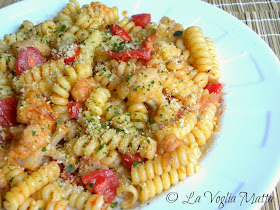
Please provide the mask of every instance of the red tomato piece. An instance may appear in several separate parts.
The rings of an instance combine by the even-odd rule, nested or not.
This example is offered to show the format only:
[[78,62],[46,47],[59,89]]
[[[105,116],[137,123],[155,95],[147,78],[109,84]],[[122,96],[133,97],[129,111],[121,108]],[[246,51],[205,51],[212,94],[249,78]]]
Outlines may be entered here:
[[136,163],[135,162],[136,160],[137,164],[142,161],[142,159],[139,153],[138,153],[134,155],[127,153],[129,154],[126,154],[122,155],[122,159],[121,157],[122,162],[126,168],[131,169],[132,165]]
[[17,114],[17,102],[16,98],[12,97],[11,97],[4,99],[0,101],[0,125],[3,126],[12,126],[17,124],[16,118]]
[[132,17],[132,21],[136,24],[134,25],[140,26],[144,28],[147,24],[151,22],[151,14],[146,13],[142,13],[142,14],[133,15]]
[[113,171],[104,169],[102,170],[96,171],[89,174],[83,177],[82,178],[83,183],[89,186],[90,187],[90,191],[93,193],[99,194],[104,196],[104,199],[105,203],[109,203],[113,201],[115,199],[116,195],[116,189],[118,186],[118,180],[116,175]]
[[77,119],[78,119],[81,106],[79,102],[70,102],[70,104],[69,102],[67,106],[68,108],[69,114],[70,114],[72,118]]
[[111,24],[110,26],[111,32],[112,30],[113,35],[117,35],[121,37],[124,41],[125,42],[130,41],[132,40],[130,36],[123,28],[118,25],[114,24]]
[[76,42],[73,44],[77,45],[75,47],[73,56],[65,58],[64,61],[64,63],[69,65],[70,64],[74,63],[74,62],[76,58],[77,57],[78,57],[80,52],[79,47],[78,45],[80,45]]
[[150,53],[137,50],[128,50],[117,52],[113,52],[109,50],[108,50],[104,52],[113,58],[123,61],[128,59],[131,58],[141,58],[147,61],[151,60],[150,59]]
[[119,60],[126,60],[130,58],[141,58],[147,61],[149,61],[151,57],[151,55],[150,55],[153,49],[153,42],[156,40],[157,36],[158,35],[154,35],[150,37],[144,42],[142,44],[138,50],[126,50],[118,52],[113,52],[109,50],[106,50],[105,53],[110,56]]
[[27,70],[31,69],[37,65],[39,65],[45,63],[46,61],[43,57],[41,53],[37,48],[33,47],[28,47],[21,49],[18,55],[18,57],[16,65],[16,74],[19,75],[26,70]]
[[219,94],[222,88],[222,84],[220,83],[215,84],[213,83],[208,83],[205,88],[209,90],[209,93],[214,93]]

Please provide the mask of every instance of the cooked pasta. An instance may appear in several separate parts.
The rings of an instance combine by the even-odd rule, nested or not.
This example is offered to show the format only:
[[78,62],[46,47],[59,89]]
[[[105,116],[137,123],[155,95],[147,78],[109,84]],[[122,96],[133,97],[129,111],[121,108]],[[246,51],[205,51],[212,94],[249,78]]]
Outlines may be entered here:
[[166,153],[162,156],[157,156],[153,161],[149,160],[142,164],[137,165],[137,166],[132,168],[131,171],[132,183],[138,185],[142,182],[144,182],[148,179],[153,179],[155,175],[161,176],[164,172],[170,172],[172,168],[173,169],[177,169],[181,166],[186,166],[187,169],[192,163],[197,162],[200,157],[201,153],[198,147],[194,145],[193,144],[191,149],[187,147],[183,146],[181,146],[175,150],[175,151],[170,154]]
[[5,176],[5,180],[6,178],[7,182],[9,182],[11,186],[13,186],[22,181],[26,176],[26,174],[23,169],[19,166],[16,166],[6,165],[1,168],[1,173]]
[[138,199],[138,193],[136,188],[132,185],[127,185],[129,186],[121,186],[117,188],[117,195],[123,197],[129,197],[123,201],[121,207],[125,209],[134,207],[134,205]]
[[121,18],[117,6],[107,6],[100,2],[93,2],[81,6],[78,0],[70,0],[52,19],[48,19],[36,25],[26,19],[14,33],[6,34],[0,42],[0,194],[0,208],[11,209],[30,209],[65,210],[69,208],[92,210],[116,208],[119,204],[115,200],[118,196],[124,199],[119,206],[124,209],[136,207],[137,201],[145,202],[199,171],[200,167],[199,163],[202,153],[209,144],[209,140],[214,134],[219,122],[218,117],[222,93],[221,74],[216,47],[212,39],[205,37],[202,29],[197,26],[186,27],[167,17],[162,17],[158,23],[152,21],[151,14],[145,13],[128,16],[126,10]]
[[103,196],[102,195],[92,194],[89,192],[84,192],[81,188],[71,184],[67,183],[60,179],[56,180],[56,181],[60,187],[63,191],[63,195],[64,199],[69,201],[69,205],[72,207],[79,209],[86,209],[90,210],[91,209],[101,209],[104,202],[103,200]]
[[60,173],[60,169],[56,162],[51,162],[44,166],[37,171],[34,172],[28,176],[25,177],[22,182],[17,183],[14,187],[11,188],[11,191],[7,192],[5,196],[4,207],[7,209],[17,209],[24,201],[27,198],[33,193],[37,190],[41,188],[43,186],[59,177]]

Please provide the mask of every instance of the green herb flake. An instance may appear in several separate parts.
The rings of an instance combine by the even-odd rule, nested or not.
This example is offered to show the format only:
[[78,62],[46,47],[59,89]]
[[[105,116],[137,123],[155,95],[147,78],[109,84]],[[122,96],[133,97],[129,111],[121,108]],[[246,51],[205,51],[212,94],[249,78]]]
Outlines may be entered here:
[[66,172],[70,173],[74,172],[74,166],[71,164],[66,167]]
[[179,31],[176,31],[173,35],[176,37],[181,37],[183,35],[183,31],[177,30]]
[[138,164],[138,162],[136,161],[133,162],[133,167],[136,167]]
[[61,124],[63,121],[63,119],[61,119],[54,124],[56,125]]
[[32,130],[32,136],[35,136],[36,135],[36,131],[34,130]]
[[9,183],[12,183],[14,179],[14,177],[12,177],[9,181]]
[[199,122],[201,120],[200,116],[198,116],[197,119]]
[[107,126],[103,124],[102,123],[101,128],[106,129],[107,127]]
[[110,105],[105,111],[109,112],[108,111],[114,106],[112,105]]
[[126,78],[126,82],[128,82],[131,78],[128,76]]
[[61,25],[60,29],[56,30],[55,33],[60,33],[65,31],[66,29],[66,25],[64,24],[62,25]]
[[95,185],[92,183],[90,183],[89,186],[91,188]]
[[96,154],[101,150],[102,150],[105,145],[105,143],[103,143],[103,145],[102,143],[96,151],[95,154]]
[[40,94],[36,94],[37,99],[41,98],[41,95]]
[[116,201],[117,202],[112,202],[111,204],[111,208],[117,208],[118,206],[118,202]]
[[46,152],[46,150],[47,152],[46,147],[44,147],[40,150],[43,152]]
[[15,78],[17,76],[15,72],[15,71],[14,72],[13,70],[9,72],[11,73],[13,78]]

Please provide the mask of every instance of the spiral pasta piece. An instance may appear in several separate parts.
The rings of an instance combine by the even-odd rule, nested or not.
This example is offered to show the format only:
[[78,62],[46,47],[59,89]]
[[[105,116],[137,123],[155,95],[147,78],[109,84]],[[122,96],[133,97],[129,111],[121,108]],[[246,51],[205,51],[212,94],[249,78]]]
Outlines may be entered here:
[[86,102],[85,104],[88,109],[95,115],[100,116],[103,114],[103,108],[106,102],[110,96],[110,93],[108,89],[98,86],[96,88],[95,86],[93,90],[90,94],[89,97]]
[[177,98],[183,102],[184,104],[189,105],[196,103],[197,99],[198,86],[186,75],[185,74],[184,79],[179,79],[175,77],[170,73],[166,71],[162,71],[160,74],[160,78],[162,82],[164,88]]
[[112,90],[116,89],[117,86],[119,82],[119,77],[117,76],[108,69],[103,65],[98,65],[100,66],[96,66],[95,71],[96,72],[94,78],[95,80],[99,82],[102,87],[105,87],[112,91]]
[[10,86],[10,82],[6,74],[7,73],[0,72],[0,100],[13,96],[14,91],[12,90],[14,89]]
[[159,141],[160,141],[165,137],[168,135],[173,133],[174,134],[180,139],[184,139],[194,128],[197,122],[197,119],[198,113],[194,111],[193,112],[189,112],[184,115],[179,121],[173,124],[165,126],[165,127],[156,131],[155,134]]
[[142,27],[138,26],[136,26],[134,22],[129,19],[128,17],[125,17],[120,21],[116,23],[129,33],[134,33],[138,32],[142,30]]
[[[92,76],[92,72],[91,63],[92,65],[95,49],[101,42],[102,38],[102,35],[100,31],[96,29],[91,29],[90,28],[88,37],[85,39],[83,45],[80,46],[80,52],[78,57],[76,58],[75,63],[76,64],[80,63],[80,65],[84,65],[89,64],[88,68],[90,69],[90,74],[86,74],[85,78],[86,77]],[[79,27],[81,27],[80,25]],[[77,68],[76,66],[75,68]]]
[[122,108],[119,108],[121,107],[115,105],[111,102],[107,102],[104,106],[103,114],[105,115],[105,119],[106,121],[110,121],[112,118],[121,114],[123,114],[123,112]]
[[12,54],[4,53],[0,55],[0,72],[12,71],[15,70],[16,66],[16,60],[17,60]]
[[148,114],[147,116],[148,111],[144,103],[136,103],[129,106],[128,110],[130,113],[130,117],[134,125],[137,129],[145,129],[147,125],[146,124],[149,119]]
[[2,41],[4,41],[6,46],[8,46],[8,48],[13,44],[18,41],[22,41],[24,40],[26,36],[25,33],[18,31],[20,32],[16,32],[12,34],[8,34],[4,35],[4,40]]
[[200,147],[204,145],[210,137],[212,134],[216,123],[215,116],[217,109],[216,105],[212,103],[210,103],[202,113],[200,117],[200,119],[191,132],[191,134],[186,138],[190,138],[190,140],[188,141],[192,142],[191,140],[193,137]]
[[208,84],[209,77],[209,73],[204,72],[200,72],[196,70],[193,70],[189,72],[188,75],[194,82],[194,83],[198,85],[198,87],[203,88]]
[[115,7],[110,8],[99,2],[92,2],[89,7],[88,10],[88,12],[93,19],[94,19],[94,24],[92,25],[96,28],[100,27],[102,25],[107,24],[111,24],[119,20],[118,9],[118,8],[114,6]]
[[1,173],[5,176],[6,180],[10,183],[11,186],[15,186],[18,183],[22,182],[23,180],[26,176],[26,174],[23,169],[19,166],[14,166],[10,165],[6,164],[8,165],[3,166],[2,170],[1,168]]
[[194,67],[198,69],[198,71],[208,72],[208,71],[212,69],[213,65],[212,59],[209,50],[208,46],[204,38],[202,30],[198,27],[196,26],[192,26],[194,27],[190,27],[185,30],[183,35],[185,39],[185,43],[188,49],[190,50],[191,54],[191,59],[190,61]]
[[123,132],[132,136],[136,136],[140,133],[139,132],[138,130],[130,119],[130,113],[126,112],[128,113],[120,114],[119,114],[113,117],[110,121],[110,125],[118,130],[122,131]]
[[77,139],[73,139],[68,142],[66,148],[73,154],[80,156],[84,156],[91,157],[97,160],[103,159],[107,156],[108,157],[109,150],[115,150],[117,147],[119,152],[124,153],[128,152],[132,154],[140,153],[141,157],[149,159],[153,158],[155,154],[157,145],[155,140],[140,135],[136,136],[130,135],[125,133],[121,131],[117,132],[116,130],[111,128],[107,129],[100,125],[95,125],[97,126],[92,127],[89,134],[81,136]]
[[41,92],[48,97],[51,95],[51,88],[55,82],[58,76],[61,76],[64,69],[65,69],[65,65],[63,59],[58,59],[60,60],[46,62],[41,66],[36,66],[30,70],[28,70],[24,71],[21,75],[14,79],[13,83],[17,92],[20,92],[20,89],[30,86],[37,87],[40,91]]
[[86,191],[85,191],[81,188],[71,184],[65,182],[60,179],[57,179],[56,182],[61,188],[63,191],[64,195],[64,199],[68,201],[70,206],[79,209],[88,209],[86,210],[96,209],[98,210],[102,208],[104,202],[103,197],[103,195],[91,194],[90,192]]
[[179,100],[173,99],[168,103],[169,102],[163,103],[162,103],[158,108],[156,116],[155,115],[154,119],[158,126],[164,125],[167,125],[173,123],[176,117],[176,115],[180,109],[182,105],[182,104]]
[[19,210],[29,210],[27,209],[31,210],[44,209],[46,207],[46,203],[42,200],[36,200],[33,198],[28,198],[19,206]]
[[75,25],[74,25],[70,27],[69,28],[67,31],[67,33],[70,33],[74,35],[77,39],[77,40],[81,42],[82,41],[86,40],[86,38],[87,38],[89,34],[87,30],[83,29],[82,29],[79,27]]
[[51,210],[66,210],[68,205],[67,201],[62,200],[58,201],[53,201],[47,202],[43,200],[36,200],[33,198],[27,198],[24,202],[19,208],[19,210],[36,210],[40,209]]
[[132,208],[134,207],[134,205],[138,199],[138,192],[136,188],[132,185],[127,185],[123,186],[119,186],[117,189],[117,195],[123,197],[129,197],[122,202],[121,207],[125,209]]
[[132,167],[131,170],[132,183],[136,185],[139,185],[140,183],[144,182],[149,179],[153,179],[155,176],[159,176],[165,173],[169,172],[173,169],[177,169],[181,166],[189,167],[187,165],[197,162],[201,155],[201,152],[197,144],[193,144],[190,148],[186,146],[181,146],[171,153],[165,153],[165,154],[161,156],[157,156],[154,160],[149,160],[144,163],[140,164],[139,163],[136,167]]
[[52,90],[54,93],[51,98],[52,103],[55,105],[53,108],[54,111],[60,114],[68,114],[68,109],[66,105],[68,104],[68,100],[72,86],[81,76],[81,72],[76,72],[76,69],[72,67],[67,65],[62,73],[65,76],[61,76],[57,77],[57,83],[56,83],[52,86]]
[[221,71],[218,59],[218,57],[215,45],[213,41],[208,37],[206,37],[205,40],[208,46],[210,55],[212,56],[213,66],[213,68],[208,72],[209,78],[209,82],[216,82],[220,79],[221,75]]
[[48,184],[36,192],[32,195],[33,198],[42,200],[46,202],[57,201],[61,200],[62,196],[63,198],[63,193],[62,189],[57,185],[59,184],[54,183],[50,183]]
[[77,14],[79,14],[80,10],[80,6],[77,0],[69,0],[70,3],[67,3],[65,8],[62,9],[62,12],[66,15],[70,16],[73,21],[76,19]]
[[51,162],[50,162],[44,166],[42,166],[39,170],[32,173],[28,176],[25,177],[22,182],[19,182],[18,184],[11,188],[11,191],[7,192],[5,196],[4,207],[7,209],[17,209],[24,201],[27,198],[36,191],[48,183],[53,181],[54,180],[59,177],[60,173],[60,169],[57,163],[53,161]]
[[107,166],[112,167],[117,166],[120,162],[121,161],[120,158],[119,153],[115,150],[110,150],[105,157],[100,160],[100,163]]
[[168,172],[163,172],[160,176],[156,175],[153,179],[150,179],[145,182],[140,184],[137,189],[138,189],[139,200],[142,202],[145,202],[159,194],[161,194],[164,190],[168,190],[171,186],[172,185],[176,185],[179,181],[183,181],[187,176],[191,176],[192,175],[200,170],[200,167],[198,163],[190,163],[192,164],[188,165],[190,167],[181,166],[177,169],[172,169]]

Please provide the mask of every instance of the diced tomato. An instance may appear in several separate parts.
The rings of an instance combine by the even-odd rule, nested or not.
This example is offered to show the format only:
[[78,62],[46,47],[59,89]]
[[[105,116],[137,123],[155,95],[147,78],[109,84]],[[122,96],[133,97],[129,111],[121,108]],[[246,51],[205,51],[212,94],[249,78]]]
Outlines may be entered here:
[[141,58],[147,61],[151,60],[150,59],[150,54],[146,52],[144,52],[137,50],[128,50],[117,52],[113,52],[109,50],[108,50],[106,51],[105,52],[105,53],[113,58],[123,61],[128,59],[131,58]]
[[17,124],[16,118],[17,114],[17,102],[16,98],[12,97],[7,98],[2,100],[0,100],[0,125],[3,126],[12,126]]
[[76,58],[77,57],[78,57],[80,52],[79,48],[78,44],[79,45],[76,41],[74,44],[75,44],[75,47],[73,56],[65,58],[64,61],[64,63],[69,65],[70,64],[74,63],[74,62]]
[[46,61],[43,57],[41,53],[37,48],[33,47],[28,47],[21,49],[18,55],[18,57],[16,65],[16,74],[19,75],[26,70],[27,70],[31,69],[37,65],[39,65],[45,63]]
[[144,28],[147,24],[151,22],[151,14],[146,13],[142,13],[142,14],[133,15],[132,17],[132,21],[136,24],[134,25],[140,26]]
[[222,84],[218,83],[217,84],[213,83],[208,83],[205,88],[209,90],[209,93],[214,93],[219,94],[222,88]]
[[69,114],[70,114],[72,118],[77,119],[78,119],[80,111],[81,106],[79,102],[70,102],[70,104],[69,102],[67,106],[68,108]]
[[130,154],[126,154],[122,155],[122,159],[121,157],[122,162],[126,168],[131,169],[132,165],[136,163],[137,164],[142,161],[142,159],[139,153],[138,153],[134,155]]
[[109,203],[113,201],[115,199],[116,195],[116,189],[118,186],[118,180],[116,175],[113,171],[104,169],[102,170],[96,171],[89,174],[83,177],[82,178],[83,183],[89,186],[91,192],[96,194],[103,195],[105,203]]
[[151,57],[151,55],[150,55],[153,49],[153,42],[156,40],[157,36],[158,35],[154,35],[150,37],[144,42],[142,44],[138,50],[126,50],[118,52],[113,52],[110,50],[106,50],[105,53],[110,56],[119,60],[126,60],[130,58],[141,58],[147,61],[149,61]]
[[111,32],[112,30],[113,35],[117,35],[121,37],[124,41],[125,42],[130,41],[132,40],[130,36],[123,28],[118,25],[114,24],[111,24],[110,26]]

